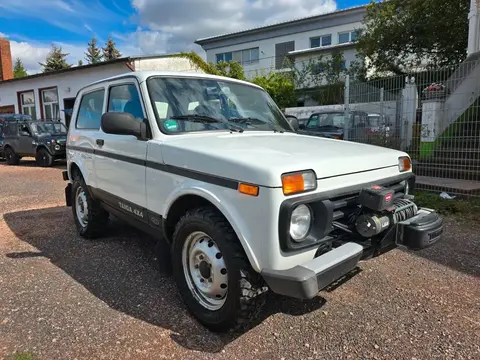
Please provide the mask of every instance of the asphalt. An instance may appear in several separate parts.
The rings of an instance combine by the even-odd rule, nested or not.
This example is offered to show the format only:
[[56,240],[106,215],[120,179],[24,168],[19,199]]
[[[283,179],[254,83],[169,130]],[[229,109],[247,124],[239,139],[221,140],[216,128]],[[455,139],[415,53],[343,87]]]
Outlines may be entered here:
[[93,241],[82,240],[76,234],[70,208],[64,206],[64,183],[61,178],[62,164],[49,169],[38,168],[30,161],[22,161],[20,166],[11,167],[0,161],[0,359],[8,359],[14,352],[30,352],[38,359],[243,359],[476,359],[480,359],[480,225],[447,219],[447,230],[443,241],[432,248],[416,253],[394,250],[381,257],[361,264],[359,273],[338,287],[320,293],[318,297],[310,301],[300,301],[274,296],[270,297],[259,324],[244,333],[222,335],[210,333],[189,315],[182,303],[173,280],[159,271],[150,238],[118,221],[113,221],[107,237]]

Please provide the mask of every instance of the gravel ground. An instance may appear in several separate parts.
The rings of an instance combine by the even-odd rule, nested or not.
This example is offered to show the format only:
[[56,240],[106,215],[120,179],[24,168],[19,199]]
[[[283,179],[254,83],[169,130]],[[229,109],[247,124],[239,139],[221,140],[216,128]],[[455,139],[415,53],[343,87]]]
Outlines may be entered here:
[[70,209],[64,206],[64,183],[61,178],[62,165],[48,169],[36,168],[32,162],[24,161],[17,168],[0,164],[0,358],[7,358],[16,351],[30,351],[40,359],[286,359],[480,359],[480,237],[478,224],[460,224],[449,218],[445,240],[435,247],[415,254],[395,250],[377,259],[360,264],[361,271],[349,281],[329,292],[323,292],[313,300],[304,302],[272,296],[260,324],[242,335],[218,335],[210,333],[192,319],[181,302],[173,280],[158,271],[153,253],[153,243],[144,235],[118,222],[111,223],[111,236],[97,241],[84,241],[76,235]]

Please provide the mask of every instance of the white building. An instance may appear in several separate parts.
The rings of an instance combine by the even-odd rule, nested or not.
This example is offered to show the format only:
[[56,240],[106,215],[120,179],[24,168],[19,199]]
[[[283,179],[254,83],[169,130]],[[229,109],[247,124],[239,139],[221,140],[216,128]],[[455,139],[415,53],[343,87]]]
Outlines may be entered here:
[[55,120],[60,120],[68,127],[70,120],[69,109],[73,108],[76,95],[79,89],[92,82],[108,77],[133,71],[150,70],[200,71],[188,60],[170,55],[160,56],[146,56],[124,57],[112,61],[76,67],[48,73],[41,73],[21,78],[14,79],[12,74],[11,55],[3,46],[0,50],[0,87],[0,113],[30,114],[34,119]]
[[287,57],[295,59],[295,63],[301,63],[320,56],[328,57],[334,49],[342,50],[345,60],[345,66],[348,67],[356,58],[356,53],[354,43],[357,37],[357,31],[362,28],[363,19],[366,13],[366,5],[328,13],[232,33],[199,39],[194,42],[199,45],[205,50],[207,61],[215,63],[221,61],[237,60],[243,65],[246,76],[250,78],[258,74],[284,70]]

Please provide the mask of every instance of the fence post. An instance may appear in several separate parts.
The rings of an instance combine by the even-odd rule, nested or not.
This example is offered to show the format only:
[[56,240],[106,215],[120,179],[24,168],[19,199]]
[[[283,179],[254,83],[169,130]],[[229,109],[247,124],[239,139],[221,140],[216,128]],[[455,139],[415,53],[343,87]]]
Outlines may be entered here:
[[345,81],[344,96],[344,120],[345,118],[344,125],[344,140],[350,140],[348,139],[349,125],[349,103],[350,83],[350,76],[346,75]]
[[385,120],[384,135],[385,137],[387,133],[387,122],[386,124],[384,113],[385,115],[384,108],[384,89],[383,86],[380,90],[380,124],[382,124]]

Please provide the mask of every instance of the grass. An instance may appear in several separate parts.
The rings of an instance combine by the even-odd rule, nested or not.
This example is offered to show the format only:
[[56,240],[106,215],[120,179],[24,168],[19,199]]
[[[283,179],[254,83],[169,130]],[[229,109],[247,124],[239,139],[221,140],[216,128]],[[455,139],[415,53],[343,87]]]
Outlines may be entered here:
[[6,359],[11,360],[34,360],[36,359],[34,355],[32,353],[28,352],[16,352],[8,358]]
[[480,221],[480,198],[467,200],[461,199],[453,199],[449,200],[440,198],[439,193],[436,193],[424,191],[416,191],[415,201],[418,206],[434,209],[439,213],[446,216],[452,216],[458,218],[458,220],[473,220]]

